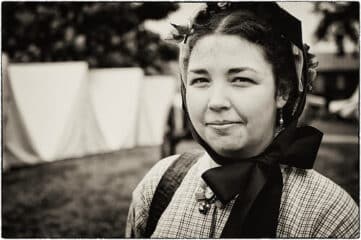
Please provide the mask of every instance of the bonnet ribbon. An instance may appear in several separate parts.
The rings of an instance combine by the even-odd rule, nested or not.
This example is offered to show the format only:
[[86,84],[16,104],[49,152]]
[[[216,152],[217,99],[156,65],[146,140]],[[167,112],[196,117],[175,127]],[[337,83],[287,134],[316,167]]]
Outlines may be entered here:
[[308,169],[312,168],[322,137],[322,133],[313,127],[308,126],[296,128],[295,124],[291,124],[288,128],[281,132],[264,152],[258,156],[247,159],[241,159],[237,162],[220,166],[206,171],[202,176],[204,180],[223,204],[227,204],[238,195],[227,222],[223,230],[221,237],[276,237],[276,232],[283,185],[282,175],[279,164],[284,164],[293,167],[304,169]]

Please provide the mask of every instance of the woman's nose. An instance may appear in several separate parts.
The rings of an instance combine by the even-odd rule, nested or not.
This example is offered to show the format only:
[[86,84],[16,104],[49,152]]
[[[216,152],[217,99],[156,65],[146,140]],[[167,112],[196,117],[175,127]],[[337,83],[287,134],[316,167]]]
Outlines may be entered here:
[[209,98],[208,106],[209,108],[210,109],[214,111],[219,111],[229,109],[231,106],[231,104],[228,98],[227,93],[224,88],[220,88],[216,87],[214,88],[213,88]]

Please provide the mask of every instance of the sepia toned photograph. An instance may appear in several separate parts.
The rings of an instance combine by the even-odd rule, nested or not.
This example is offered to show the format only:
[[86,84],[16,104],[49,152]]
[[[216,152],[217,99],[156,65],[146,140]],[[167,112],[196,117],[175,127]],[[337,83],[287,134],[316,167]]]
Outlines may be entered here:
[[2,202],[1,238],[235,238],[321,238],[360,239],[359,184],[359,122],[360,112],[359,1],[312,2],[306,1],[261,2],[257,1],[208,2],[31,1],[2,1],[1,11],[2,45],[1,56]]

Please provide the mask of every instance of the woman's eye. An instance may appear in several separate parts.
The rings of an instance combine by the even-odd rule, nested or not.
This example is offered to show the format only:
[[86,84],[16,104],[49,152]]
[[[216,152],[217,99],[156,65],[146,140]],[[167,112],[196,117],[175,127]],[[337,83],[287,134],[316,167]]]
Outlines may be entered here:
[[248,78],[240,77],[236,77],[231,80],[232,83],[239,84],[243,86],[244,85],[248,85],[253,84],[256,82],[253,80]]
[[190,85],[201,86],[202,86],[209,83],[209,80],[206,78],[194,78],[196,79],[192,79],[190,83]]

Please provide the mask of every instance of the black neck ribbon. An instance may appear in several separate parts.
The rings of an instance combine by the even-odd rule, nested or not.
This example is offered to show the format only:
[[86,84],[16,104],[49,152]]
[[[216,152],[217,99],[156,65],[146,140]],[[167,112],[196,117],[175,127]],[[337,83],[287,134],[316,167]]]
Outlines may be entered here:
[[257,156],[247,159],[239,159],[239,161],[217,167],[206,171],[202,176],[204,180],[223,204],[226,204],[238,195],[221,236],[225,238],[244,237],[261,237],[265,238],[276,237],[276,232],[278,223],[279,209],[281,201],[283,182],[280,166],[282,164],[303,169],[311,169],[316,158],[322,137],[322,133],[313,127],[307,126],[297,128],[295,125],[290,125],[278,135],[263,153]]
[[303,169],[311,169],[316,158],[323,134],[318,130],[310,126],[297,127],[297,120],[293,120],[284,130],[277,135],[263,153],[247,159],[224,157],[215,152],[198,134],[191,123],[186,106],[185,95],[185,89],[182,84],[182,91],[183,107],[192,134],[194,139],[203,146],[212,159],[221,165],[220,167],[212,168],[203,173],[202,177],[207,184],[212,190],[220,201],[225,204],[236,198],[229,217],[221,235],[222,238],[238,238],[242,237],[253,238],[272,238],[276,237],[276,233],[283,186],[283,182],[280,164]]

